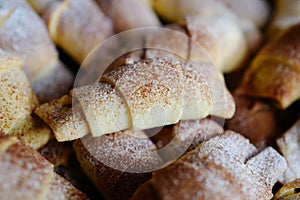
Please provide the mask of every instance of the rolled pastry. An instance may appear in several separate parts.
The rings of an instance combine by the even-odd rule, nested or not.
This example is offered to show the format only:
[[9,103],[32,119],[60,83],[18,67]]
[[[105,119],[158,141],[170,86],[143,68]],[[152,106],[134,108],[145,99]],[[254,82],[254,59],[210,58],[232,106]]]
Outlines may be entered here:
[[243,199],[269,199],[273,196],[272,191],[272,187],[286,169],[286,163],[283,157],[270,147],[257,154],[257,149],[245,138],[238,134],[231,131],[226,131],[223,135],[211,139],[199,145],[196,149],[188,153],[172,164],[164,168],[153,173],[153,177],[139,188],[135,193],[132,199],[202,199],[230,199],[234,198]]
[[[85,58],[95,46],[96,46],[112,34],[112,29],[113,29],[111,20],[105,16],[95,2],[91,0],[68,0],[60,1],[54,0],[53,2],[49,3],[43,11],[42,15],[47,25],[50,35],[54,42],[68,53],[75,60],[80,64],[82,63]],[[36,1],[32,1],[33,6],[37,5]]]
[[300,41],[299,37],[300,31],[300,26],[298,25],[289,28],[288,30],[284,31],[276,37],[270,40],[260,51],[256,56],[249,67],[246,71],[241,84],[237,92],[244,95],[266,98],[273,100],[279,108],[285,109],[298,99],[300,98],[300,90],[299,86],[300,80],[300,73],[299,75],[300,68],[299,55]]
[[[105,74],[97,83],[77,88],[72,91],[72,95],[78,100],[91,132],[95,136],[100,136],[107,133],[111,133],[129,128],[137,130],[147,129],[176,123],[180,120],[196,119],[203,118],[209,115],[214,115],[224,118],[229,118],[233,116],[235,109],[235,105],[232,97],[226,88],[223,77],[212,65],[204,63],[196,64],[181,62],[160,58],[156,58],[137,61],[131,64],[125,64]],[[74,124],[70,117],[66,118],[63,116],[65,111],[59,112],[52,112],[53,108],[43,105],[34,111],[47,123],[48,119],[55,118],[61,116],[66,119],[57,120],[69,124]],[[83,135],[66,135],[66,139],[75,139]],[[60,133],[53,129],[55,136],[66,133]]]
[[[0,36],[0,48],[9,53],[15,54],[24,61],[23,69],[28,78],[33,89],[36,93],[40,101],[44,102],[52,98],[57,98],[67,92],[71,88],[73,81],[73,76],[69,70],[59,62],[57,52],[47,32],[47,30],[43,22],[27,3],[25,0],[18,0],[14,1],[0,1],[0,17],[1,21]],[[51,91],[48,90],[51,84]]]
[[0,86],[1,90],[0,97],[0,131],[6,135],[14,135],[29,145],[34,148],[38,148],[45,144],[48,140],[50,136],[51,131],[44,122],[39,119],[32,116],[31,114],[34,109],[38,106],[38,101],[34,93],[31,88],[28,80],[21,68],[23,66],[23,62],[18,58],[0,50],[0,80],[1,84]]

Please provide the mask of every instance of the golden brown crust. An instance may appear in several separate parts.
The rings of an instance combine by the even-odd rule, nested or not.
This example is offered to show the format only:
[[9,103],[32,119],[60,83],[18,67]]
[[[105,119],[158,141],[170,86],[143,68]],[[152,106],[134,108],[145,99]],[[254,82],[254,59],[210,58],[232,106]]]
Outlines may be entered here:
[[300,40],[298,36],[300,33],[300,25],[289,28],[287,31],[283,32],[275,38],[271,40],[265,45],[252,62],[250,68],[247,69],[243,79],[242,84],[238,90],[238,93],[252,96],[269,98],[275,101],[279,107],[283,109],[286,108],[300,97],[300,90],[298,86],[300,81],[300,57],[298,54],[300,47]]
[[300,187],[300,179],[297,179],[293,181],[289,183],[288,183],[281,188],[274,196],[272,199],[273,200],[298,200],[300,197],[299,189]]
[[16,59],[12,56],[1,51],[0,60],[1,64],[0,71],[1,92],[0,96],[1,100],[0,115],[0,130],[6,134],[10,134],[12,130],[18,126],[24,120],[30,115],[32,111],[38,104],[35,94],[34,94],[24,73],[20,68],[22,63]]
[[11,135],[15,136],[29,146],[34,149],[37,149],[45,145],[49,140],[52,134],[52,132],[50,128],[38,117],[33,115],[28,115],[24,120],[20,121],[19,120],[18,126],[15,126],[11,131]]
[[74,112],[74,109],[72,107],[72,98],[68,95],[66,95],[61,98],[42,105],[38,107],[34,112],[47,123],[53,131],[55,138],[59,141],[64,141],[73,140],[81,137],[89,133],[89,129],[86,123],[83,115],[79,112]]
[[13,144],[17,142],[17,139],[15,137],[11,137],[6,135],[0,135],[0,155],[4,153],[5,153],[5,152],[7,149],[8,148]]

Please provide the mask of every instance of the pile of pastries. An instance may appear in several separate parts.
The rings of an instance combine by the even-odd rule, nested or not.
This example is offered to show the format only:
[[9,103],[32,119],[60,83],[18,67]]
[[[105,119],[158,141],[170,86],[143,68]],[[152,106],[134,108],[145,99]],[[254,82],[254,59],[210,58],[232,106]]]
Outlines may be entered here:
[[[300,199],[300,75],[300,1],[292,0],[210,0],[9,0],[0,0],[0,199],[6,200],[17,199],[134,199],[262,199],[285,200]],[[127,45],[139,48],[135,51],[119,53],[124,47],[124,41],[108,46],[102,45],[112,37],[121,36],[125,33],[129,34]],[[91,69],[85,67],[100,46],[101,50]],[[82,70],[90,76],[80,80]],[[102,60],[107,61],[114,58],[107,66]]]

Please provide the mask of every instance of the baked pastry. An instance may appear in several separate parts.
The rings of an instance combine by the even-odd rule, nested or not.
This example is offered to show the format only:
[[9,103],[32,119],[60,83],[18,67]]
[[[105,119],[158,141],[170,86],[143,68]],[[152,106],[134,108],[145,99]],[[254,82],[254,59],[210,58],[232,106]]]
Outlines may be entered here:
[[300,45],[300,41],[299,37],[300,31],[300,25],[296,25],[283,32],[276,37],[270,40],[259,52],[251,63],[250,67],[246,71],[241,84],[237,91],[240,94],[257,97],[272,99],[278,107],[284,109],[288,107],[300,97],[300,88],[298,87],[300,79],[299,70],[299,59],[298,52]]
[[32,111],[38,106],[38,101],[35,95],[30,86],[29,82],[21,68],[23,66],[23,62],[18,58],[7,53],[1,50],[0,53],[0,80],[1,84],[0,86],[1,90],[0,97],[0,131],[6,135],[13,135],[24,141],[32,147],[36,149],[47,143],[51,133],[51,130],[40,119],[35,117],[31,115]]
[[80,64],[82,63],[85,58],[95,46],[99,44],[112,34],[112,23],[110,19],[104,15],[94,1],[90,0],[67,0],[61,1],[57,0],[53,0],[49,3],[45,2],[42,6],[39,1],[33,1],[30,1],[31,5],[39,11],[43,17],[47,25],[51,37],[55,43],[63,49],[75,60]]
[[225,125],[225,129],[232,130],[241,134],[250,140],[251,143],[255,145],[259,149],[263,149],[270,145],[274,145],[276,138],[281,132],[281,128],[279,122],[277,110],[273,107],[262,100],[234,94],[233,96],[236,104],[236,112],[232,119],[226,120]]
[[90,131],[88,126],[83,115],[78,108],[75,112],[72,106],[72,96],[66,95],[59,99],[51,101],[51,102],[40,105],[35,111],[36,114],[44,120],[44,121],[52,130],[56,139],[61,142],[70,140],[80,138],[89,133]]
[[300,178],[300,171],[299,167],[300,161],[300,153],[299,155],[300,147],[299,141],[300,137],[300,133],[299,131],[300,125],[300,120],[298,120],[289,130],[277,139],[277,145],[280,151],[286,160],[287,161],[288,167],[280,181],[285,184],[289,183],[295,179]]
[[[93,136],[97,136],[130,128],[139,130],[157,127],[176,123],[181,119],[183,120],[203,118],[209,115],[215,115],[224,118],[229,118],[233,116],[235,110],[235,106],[231,95],[227,90],[222,75],[212,65],[203,63],[194,64],[188,63],[182,63],[168,59],[156,58],[141,60],[130,64],[126,64],[104,75],[99,82],[78,88],[73,90],[72,94],[79,102],[90,129]],[[63,116],[65,112],[52,112],[53,108],[47,108],[49,103],[36,109],[35,113],[41,117],[47,123],[56,123],[50,119],[54,116]],[[60,141],[76,139],[82,136],[78,134],[74,135],[63,132],[59,133],[55,130],[53,130],[56,136],[65,134],[65,138]],[[75,124],[69,116],[66,120],[59,120],[59,122]],[[72,125],[65,125],[68,127],[74,126]]]
[[[114,24],[114,29],[116,33],[124,31],[135,28],[148,27],[159,27],[161,24],[157,16],[153,10],[148,0],[97,0],[97,1],[104,13],[112,19]],[[129,11],[134,8],[134,13]]]
[[286,163],[283,157],[278,154],[274,149],[270,147],[258,153],[256,148],[244,137],[231,131],[227,131],[223,135],[211,139],[201,144],[194,150],[188,153],[172,164],[164,168],[153,173],[153,177],[139,188],[135,193],[132,199],[226,199],[232,199],[233,197],[239,199],[270,199],[272,196],[272,187],[286,169]]
[[138,187],[141,184],[151,178],[151,171],[162,166],[162,161],[156,152],[156,147],[146,135],[143,131],[138,131],[134,132],[130,131],[122,131],[120,132],[104,135],[96,138],[88,135],[81,139],[74,142],[74,148],[78,159],[83,170],[101,193],[106,199],[128,199]]
[[178,26],[167,26],[166,28],[172,29],[175,31],[163,31],[151,34],[146,38],[145,47],[147,47],[146,52],[146,57],[149,58],[160,56],[174,57],[178,59],[185,60],[208,62],[210,58],[219,69],[223,72],[230,72],[239,67],[246,57],[248,49],[245,37],[242,31],[234,21],[227,18],[215,17],[192,17],[190,16],[185,18],[184,24],[182,27]]
[[[165,127],[157,133],[154,137],[148,138],[149,130],[143,131],[125,131],[109,134],[94,138],[88,135],[81,139],[74,142],[74,147],[78,159],[83,170],[92,181],[97,188],[106,199],[128,199],[139,186],[151,178],[151,172],[162,167],[164,163],[172,161],[172,156],[181,156],[177,154],[180,150],[182,155],[182,149],[190,151],[200,144],[204,140],[223,133],[223,129],[213,121],[208,119],[196,120],[182,121],[171,128]],[[168,148],[163,151],[161,150],[172,141]],[[195,136],[192,132],[196,132]]]
[[289,183],[288,183],[281,188],[274,196],[272,199],[273,200],[296,200],[300,198],[299,187],[300,189],[300,179],[297,179],[293,181]]
[[88,199],[88,197],[73,186],[67,181],[55,173],[53,171],[53,165],[51,164],[38,153],[13,137],[0,136],[0,169],[1,175],[0,180],[0,198],[3,199],[65,199]]
[[258,27],[264,26],[270,14],[270,10],[268,4],[263,0],[246,1],[226,0],[215,0],[211,1],[199,0],[189,0],[188,2],[181,0],[157,0],[153,2],[153,6],[156,11],[160,17],[170,22],[182,22],[187,17],[198,17],[203,19],[208,18],[220,18],[226,21],[230,21],[238,26],[244,34],[247,42],[249,53],[253,53],[260,45],[262,38],[262,34]]
[[73,83],[73,76],[69,70],[59,61],[57,52],[47,32],[47,30],[43,22],[27,3],[25,0],[18,0],[14,1],[0,1],[0,16],[1,20],[0,37],[0,48],[9,53],[14,54],[24,61],[24,65],[22,67],[25,72],[34,91],[41,102],[47,101],[53,98],[57,98],[68,92]]

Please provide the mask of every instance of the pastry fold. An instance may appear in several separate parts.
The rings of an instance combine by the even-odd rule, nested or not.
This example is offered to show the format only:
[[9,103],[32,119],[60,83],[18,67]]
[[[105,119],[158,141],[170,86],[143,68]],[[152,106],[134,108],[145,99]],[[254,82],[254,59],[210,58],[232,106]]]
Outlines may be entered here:
[[25,63],[22,67],[34,91],[41,102],[44,102],[54,98],[58,98],[68,91],[71,87],[73,82],[73,76],[69,70],[59,61],[57,52],[49,36],[46,28],[43,22],[27,3],[25,0],[18,0],[14,1],[0,1],[0,17],[1,21],[0,30],[0,48],[7,52],[17,56]]
[[286,169],[286,163],[283,157],[278,154],[274,149],[270,147],[258,153],[256,148],[244,137],[231,131],[226,131],[223,135],[211,139],[199,145],[195,150],[191,151],[172,164],[164,168],[153,173],[153,177],[139,188],[135,193],[132,199],[219,199],[231,199],[234,197],[238,199],[269,199],[273,196],[272,191],[272,187]]
[[299,36],[300,32],[300,26],[298,25],[292,27],[278,35],[277,37],[270,40],[261,50],[254,59],[249,67],[246,71],[241,85],[238,89],[238,94],[272,99],[280,108],[284,109],[300,98],[300,90],[299,86],[300,80],[300,58],[299,54],[300,44],[300,40]]
[[106,16],[103,13],[93,0],[63,0],[65,1],[54,0],[42,3],[38,1],[32,0],[29,3],[40,12],[45,21],[52,40],[65,51],[75,60],[80,64],[81,64],[90,51],[113,33],[113,28],[111,20]]
[[[107,133],[113,133],[121,130],[128,129],[140,130],[163,126],[176,123],[180,120],[198,119],[203,118],[209,115],[214,115],[223,118],[229,118],[233,116],[235,109],[235,105],[232,97],[227,89],[222,75],[211,64],[203,63],[192,63],[180,62],[163,58],[153,58],[151,59],[140,60],[130,64],[125,64],[107,73],[96,83],[74,89],[71,94],[79,103],[78,107],[81,108],[89,128],[93,136],[100,136]],[[64,123],[65,127],[72,127],[75,123],[73,117],[65,117],[77,115],[68,109],[69,114],[65,114],[66,110],[61,110],[59,105],[53,101],[51,103],[42,105],[35,111],[45,122],[49,124],[57,138],[61,138],[60,141],[76,139],[87,133],[85,132],[76,135],[68,134],[70,132],[61,132],[53,127],[62,127],[58,124]],[[52,120],[50,119],[60,119],[61,120]],[[64,133],[65,137],[61,137]]]

